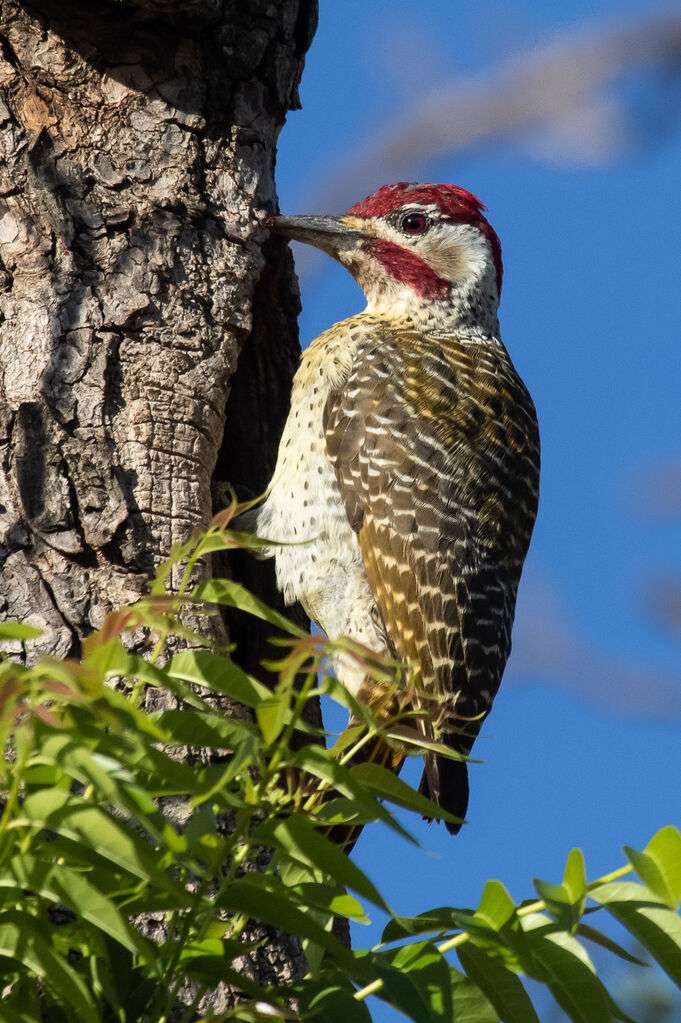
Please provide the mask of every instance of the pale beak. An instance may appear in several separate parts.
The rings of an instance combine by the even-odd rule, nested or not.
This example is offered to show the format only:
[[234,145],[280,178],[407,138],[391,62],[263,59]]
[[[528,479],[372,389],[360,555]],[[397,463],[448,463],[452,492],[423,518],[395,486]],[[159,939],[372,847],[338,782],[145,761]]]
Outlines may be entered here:
[[307,215],[273,216],[268,219],[267,226],[293,240],[312,245],[321,249],[334,256],[344,251],[357,249],[369,235],[358,227],[359,221],[353,217],[342,217]]

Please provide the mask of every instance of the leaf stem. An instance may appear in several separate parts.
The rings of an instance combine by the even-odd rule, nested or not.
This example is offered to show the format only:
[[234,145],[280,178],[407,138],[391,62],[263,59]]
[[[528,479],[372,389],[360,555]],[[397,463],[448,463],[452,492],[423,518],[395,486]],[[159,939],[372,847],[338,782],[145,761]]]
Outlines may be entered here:
[[[618,879],[633,871],[633,867],[629,863],[595,880],[587,885],[587,893],[600,886]],[[471,937],[467,931],[461,931],[457,934],[436,946],[438,953],[443,954],[465,943]],[[376,993],[382,989],[383,981],[380,977],[354,993],[354,998],[358,1001],[362,1001],[369,996]],[[542,900],[536,900],[516,909],[516,916],[525,917],[546,910],[546,903]]]

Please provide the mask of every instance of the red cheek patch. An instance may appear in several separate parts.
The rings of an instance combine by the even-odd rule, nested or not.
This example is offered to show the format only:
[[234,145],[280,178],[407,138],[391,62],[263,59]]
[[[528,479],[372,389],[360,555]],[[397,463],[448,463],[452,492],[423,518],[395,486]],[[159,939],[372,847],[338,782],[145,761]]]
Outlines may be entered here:
[[423,298],[429,300],[445,297],[451,284],[440,277],[417,255],[388,240],[377,239],[366,242],[363,246],[364,250],[381,264],[389,275],[412,289]]
[[439,208],[445,220],[454,223],[468,223],[477,227],[490,244],[496,272],[497,292],[501,294],[503,270],[500,242],[495,232],[483,214],[485,207],[477,197],[463,188],[450,184],[421,184],[400,182],[396,184],[381,187],[373,194],[350,208],[348,214],[366,219],[381,218],[409,203],[434,204]]

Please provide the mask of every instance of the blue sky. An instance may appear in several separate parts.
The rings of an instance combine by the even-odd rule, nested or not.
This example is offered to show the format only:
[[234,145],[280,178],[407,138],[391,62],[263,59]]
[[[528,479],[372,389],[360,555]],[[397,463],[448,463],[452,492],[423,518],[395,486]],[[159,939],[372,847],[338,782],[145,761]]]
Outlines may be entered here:
[[[679,327],[679,262],[681,131],[679,78],[654,66],[623,75],[565,119],[471,147],[459,136],[435,155],[419,143],[419,113],[445,88],[472,93],[517,55],[522,68],[555,41],[567,47],[580,31],[586,39],[664,11],[650,2],[492,2],[461,6],[442,0],[346,2],[322,4],[320,23],[301,84],[302,111],[291,114],[280,138],[277,178],[282,212],[339,212],[380,185],[402,178],[458,183],[481,196],[503,244],[505,272],[501,311],[502,337],[535,400],[542,430],[543,470],[540,512],[517,608],[516,646],[500,694],[475,751],[486,763],[472,767],[469,823],[455,839],[436,826],[418,828],[419,839],[440,858],[427,857],[377,828],[364,834],[354,855],[401,913],[443,904],[476,905],[486,878],[499,876],[517,900],[531,895],[531,877],[557,880],[571,846],[582,846],[591,877],[622,864],[621,844],[640,846],[663,824],[680,823],[681,638],[654,621],[646,596],[657,577],[681,580],[681,519],[660,514],[651,472],[681,463],[681,361]],[[301,343],[363,306],[362,295],[344,270],[327,259],[313,259],[298,248],[302,292]],[[399,132],[402,124],[411,158],[381,161],[380,139],[388,126]],[[378,931],[356,928],[356,945],[374,942]],[[412,764],[407,776],[414,782],[420,770]]]

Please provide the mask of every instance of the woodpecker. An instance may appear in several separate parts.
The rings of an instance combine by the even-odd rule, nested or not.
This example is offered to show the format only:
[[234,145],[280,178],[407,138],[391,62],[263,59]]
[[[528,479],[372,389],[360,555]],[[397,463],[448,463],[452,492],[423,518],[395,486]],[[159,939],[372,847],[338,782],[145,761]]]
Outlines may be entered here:
[[[287,603],[299,602],[330,639],[346,636],[412,666],[418,691],[433,694],[432,715],[441,700],[450,708],[440,740],[466,758],[496,695],[509,653],[517,589],[537,510],[540,454],[538,427],[533,403],[500,338],[497,312],[502,280],[501,246],[478,198],[457,185],[402,183],[382,187],[341,216],[273,216],[268,225],[283,236],[321,248],[349,270],[366,295],[366,310],[330,327],[305,349],[293,384],[290,412],[282,435],[275,472],[256,520],[258,535],[287,544],[273,547],[278,585]],[[421,790],[442,808],[463,819],[469,802],[466,759],[453,760],[426,750]],[[371,683],[357,660],[345,656],[336,661],[337,678],[361,702],[372,702]],[[431,739],[435,722],[426,715],[420,726]],[[391,766],[398,770],[402,757],[394,753]],[[460,825],[446,824],[453,834]]]

